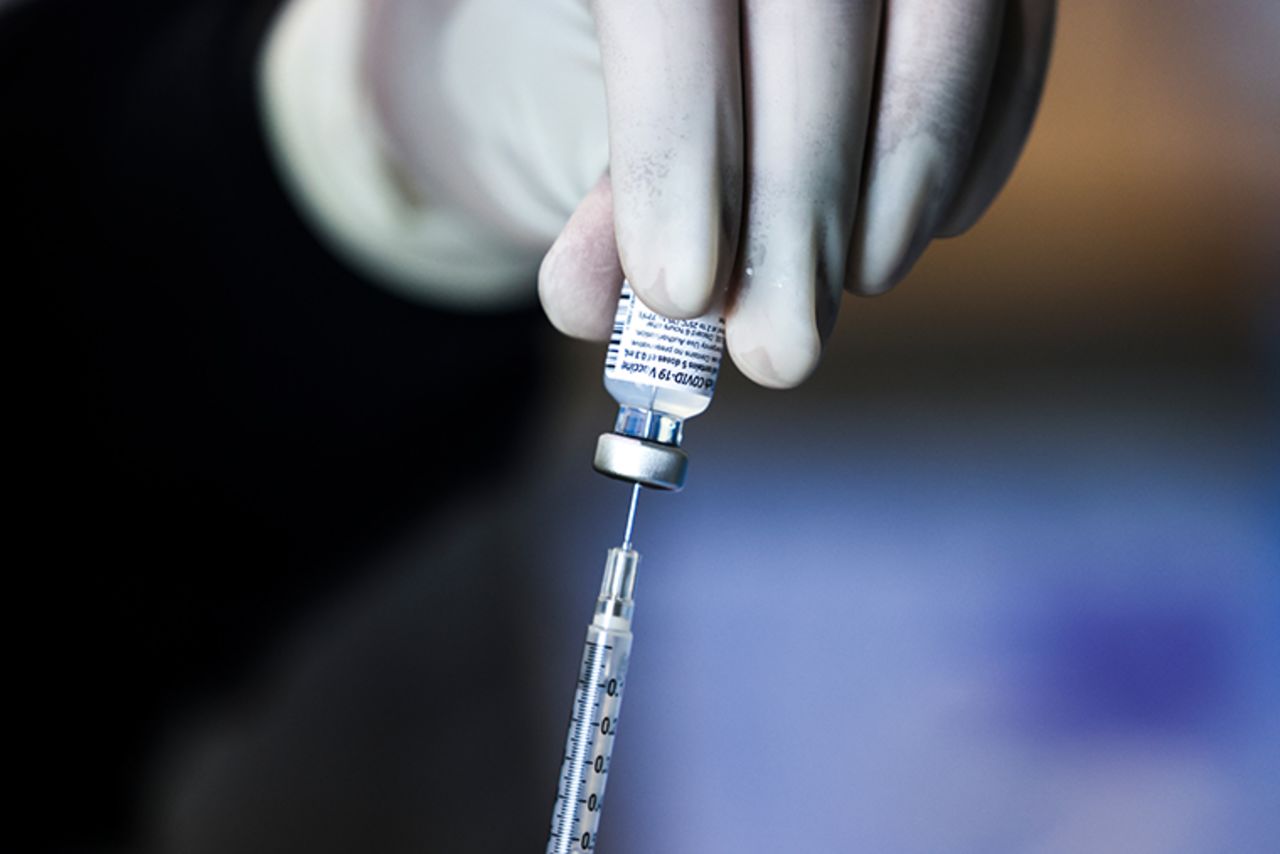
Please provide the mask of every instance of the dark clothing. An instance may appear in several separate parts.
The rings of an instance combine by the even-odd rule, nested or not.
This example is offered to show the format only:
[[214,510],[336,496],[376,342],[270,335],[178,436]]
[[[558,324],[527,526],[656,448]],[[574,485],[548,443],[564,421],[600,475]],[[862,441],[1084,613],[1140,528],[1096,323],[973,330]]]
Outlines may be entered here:
[[291,209],[268,157],[255,101],[255,57],[276,2],[220,0],[35,0],[0,15],[0,179],[5,201],[3,280],[19,307],[7,319],[18,328],[7,417],[17,429],[9,495],[20,507],[9,552],[10,608],[23,612],[11,650],[31,679],[18,697],[25,753],[14,778],[33,802],[17,814],[57,850],[128,839],[139,771],[166,719],[235,675],[291,617],[337,581],[369,544],[464,486],[488,476],[505,428],[501,413],[531,405],[542,324],[532,307],[504,316],[466,316],[430,310],[382,291],[332,256]]

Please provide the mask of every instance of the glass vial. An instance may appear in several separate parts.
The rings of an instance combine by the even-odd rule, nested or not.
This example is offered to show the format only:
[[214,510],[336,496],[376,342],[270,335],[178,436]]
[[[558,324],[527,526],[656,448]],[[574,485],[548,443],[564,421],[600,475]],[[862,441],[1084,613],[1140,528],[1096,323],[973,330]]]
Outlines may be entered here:
[[603,435],[597,449],[596,468],[607,475],[657,488],[678,489],[683,485],[683,472],[688,460],[680,449],[684,421],[705,411],[710,404],[717,380],[724,346],[724,317],[719,307],[698,318],[678,320],[665,317],[644,305],[624,280],[605,363],[604,386],[620,405],[612,434]]

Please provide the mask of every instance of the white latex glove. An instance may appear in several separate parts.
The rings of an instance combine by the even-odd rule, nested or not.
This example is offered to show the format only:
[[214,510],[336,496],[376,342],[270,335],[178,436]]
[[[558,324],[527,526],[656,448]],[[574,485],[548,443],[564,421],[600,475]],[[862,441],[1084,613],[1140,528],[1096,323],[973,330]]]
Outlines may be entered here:
[[583,338],[606,338],[624,273],[647,305],[674,317],[700,315],[723,288],[728,294],[728,350],[741,371],[764,386],[791,387],[809,376],[833,325],[843,289],[865,295],[884,292],[904,275],[933,237],[965,231],[985,209],[1011,171],[1033,118],[1044,78],[1054,17],[1052,0],[570,0],[375,0],[365,27],[366,70],[391,156],[427,206],[455,214],[504,247],[504,262],[537,255],[554,238],[539,273],[539,291],[547,315],[561,331]]

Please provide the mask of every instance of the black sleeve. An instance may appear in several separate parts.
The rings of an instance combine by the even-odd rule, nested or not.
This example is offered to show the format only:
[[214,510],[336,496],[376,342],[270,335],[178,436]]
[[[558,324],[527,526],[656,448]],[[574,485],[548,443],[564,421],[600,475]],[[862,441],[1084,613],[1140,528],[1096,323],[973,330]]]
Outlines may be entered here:
[[532,307],[506,315],[470,316],[434,311],[384,292],[335,259],[291,210],[267,155],[255,103],[253,63],[275,3],[217,0],[32,0],[0,16],[0,183],[5,197],[1,278],[13,300],[8,411],[13,438],[9,496],[21,507],[8,553],[23,614],[16,635],[30,680],[20,702],[32,757],[16,773],[35,806],[24,815],[56,849],[127,838],[137,773],[166,717],[236,671],[282,623],[339,578],[363,547],[408,518],[493,475],[507,440],[500,412],[532,406],[542,326]]

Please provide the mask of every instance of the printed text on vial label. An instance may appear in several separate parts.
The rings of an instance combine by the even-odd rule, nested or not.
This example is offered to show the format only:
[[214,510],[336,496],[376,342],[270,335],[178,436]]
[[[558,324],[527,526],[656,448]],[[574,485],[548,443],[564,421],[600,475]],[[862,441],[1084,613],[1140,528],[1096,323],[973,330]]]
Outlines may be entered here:
[[723,338],[723,321],[713,316],[689,320],[671,320],[648,309],[636,301],[632,301],[631,314],[622,330],[617,347],[617,357],[608,372],[616,378],[673,388],[683,388],[709,395],[714,388],[719,368]]

